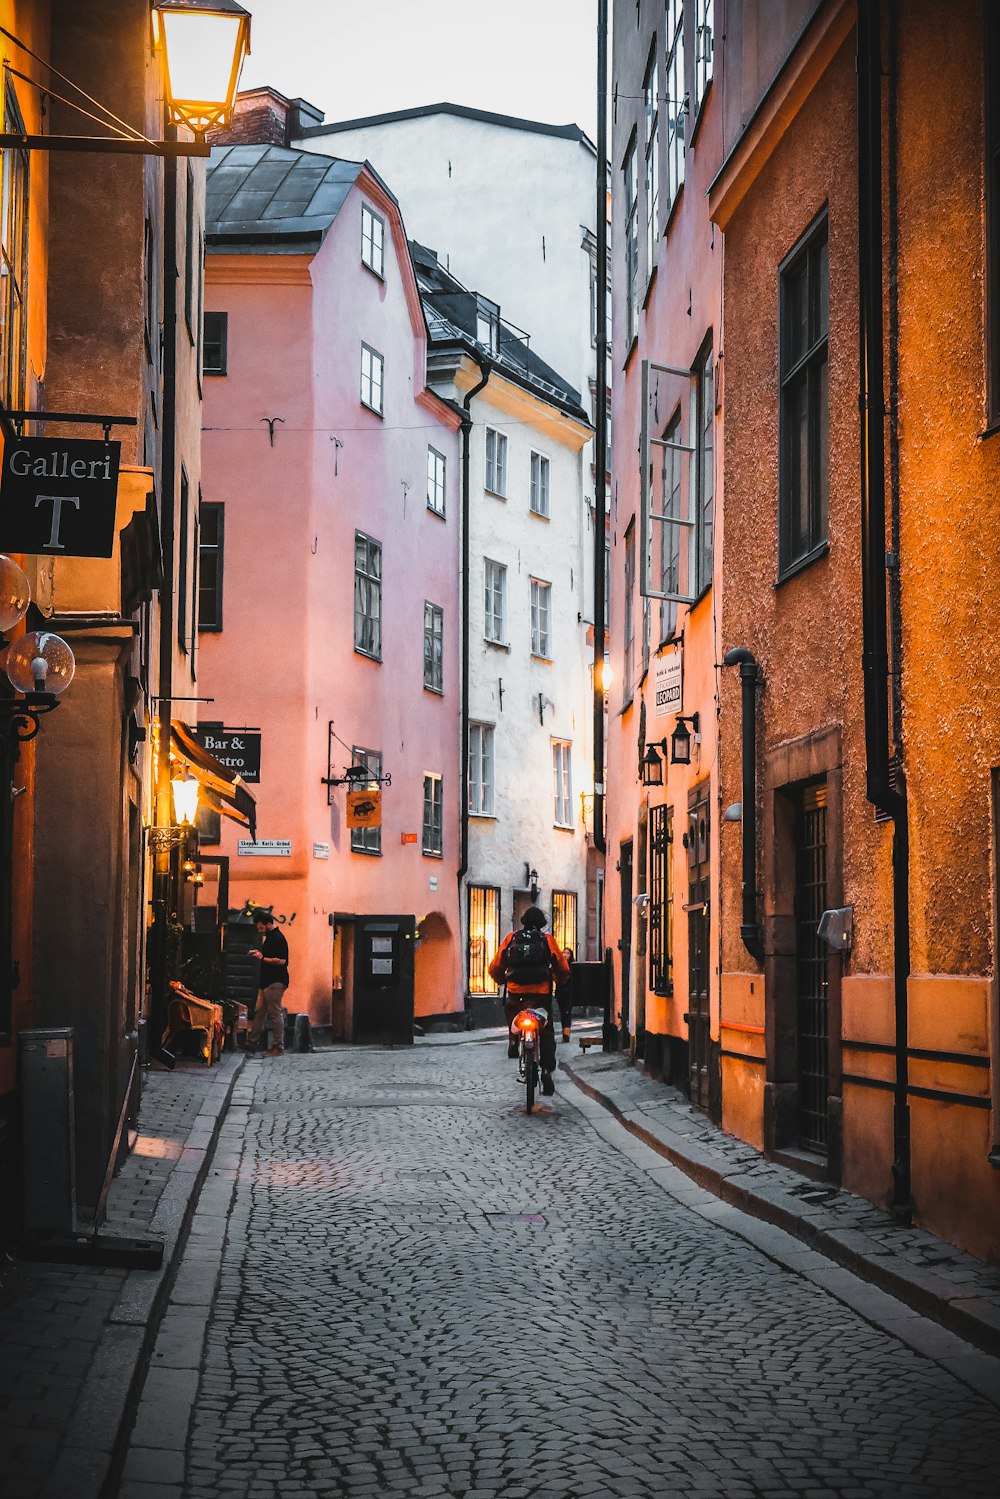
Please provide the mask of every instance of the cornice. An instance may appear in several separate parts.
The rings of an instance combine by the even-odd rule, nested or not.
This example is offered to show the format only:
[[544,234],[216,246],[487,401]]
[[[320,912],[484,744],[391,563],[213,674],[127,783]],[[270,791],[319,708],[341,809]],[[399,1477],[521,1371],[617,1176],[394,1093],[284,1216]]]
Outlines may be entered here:
[[314,255],[242,254],[238,255],[210,254],[205,261],[205,285],[244,284],[279,285],[312,285],[310,268]]

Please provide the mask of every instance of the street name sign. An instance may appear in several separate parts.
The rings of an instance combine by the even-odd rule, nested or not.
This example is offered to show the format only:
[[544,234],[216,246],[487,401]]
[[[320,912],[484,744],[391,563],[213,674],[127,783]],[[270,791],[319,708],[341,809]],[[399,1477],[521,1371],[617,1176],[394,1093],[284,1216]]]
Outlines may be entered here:
[[292,852],[291,840],[258,840],[256,843],[248,839],[239,839],[238,844],[238,856],[244,857],[251,856],[290,857]]
[[0,471],[0,550],[25,554],[106,558],[113,556],[121,443],[86,440],[31,437],[6,441]]

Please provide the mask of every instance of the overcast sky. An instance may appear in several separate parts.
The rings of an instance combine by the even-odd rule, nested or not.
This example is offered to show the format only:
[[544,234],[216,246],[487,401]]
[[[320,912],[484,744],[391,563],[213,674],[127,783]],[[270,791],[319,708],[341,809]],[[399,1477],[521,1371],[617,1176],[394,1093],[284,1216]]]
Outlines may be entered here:
[[577,123],[594,139],[596,114],[596,0],[403,0],[241,0],[252,13],[251,54],[240,77],[242,89],[270,83],[288,97],[302,97],[324,110],[330,122],[424,104],[447,101],[556,124]]

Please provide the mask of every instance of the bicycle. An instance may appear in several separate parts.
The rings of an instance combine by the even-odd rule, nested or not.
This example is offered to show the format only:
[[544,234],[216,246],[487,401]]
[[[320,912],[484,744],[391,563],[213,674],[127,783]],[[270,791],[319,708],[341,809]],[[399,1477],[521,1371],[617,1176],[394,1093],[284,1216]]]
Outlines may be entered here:
[[541,1033],[549,1018],[546,1010],[525,1008],[517,1013],[511,1023],[510,1030],[518,1035],[518,1080],[524,1082],[526,1091],[526,1113],[532,1111],[538,1081]]

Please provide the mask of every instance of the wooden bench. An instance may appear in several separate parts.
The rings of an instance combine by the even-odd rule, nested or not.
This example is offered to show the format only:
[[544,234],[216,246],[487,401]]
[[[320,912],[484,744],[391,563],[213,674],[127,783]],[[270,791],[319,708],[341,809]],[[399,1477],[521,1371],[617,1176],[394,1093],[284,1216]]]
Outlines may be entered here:
[[585,1053],[590,1047],[597,1046],[599,1047],[603,1045],[603,1035],[592,1035],[590,1036],[580,1036],[579,1041],[581,1052]]

